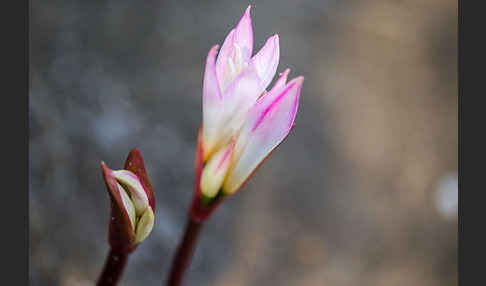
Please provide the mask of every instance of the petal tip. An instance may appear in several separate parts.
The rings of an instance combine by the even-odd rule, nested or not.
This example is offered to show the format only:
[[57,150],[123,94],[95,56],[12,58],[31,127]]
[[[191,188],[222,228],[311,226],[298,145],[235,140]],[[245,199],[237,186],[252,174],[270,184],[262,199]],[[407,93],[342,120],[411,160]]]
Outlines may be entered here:
[[128,158],[142,158],[142,155],[140,150],[136,147],[134,148],[132,148],[129,153],[127,157]]
[[248,14],[249,16],[251,9],[251,4],[249,5],[248,6],[245,11],[245,15]]
[[211,47],[208,53],[207,58],[207,62],[210,61],[211,61],[215,62],[216,60],[216,55],[218,51],[219,45],[215,45]]
[[270,48],[279,50],[279,38],[278,34],[274,34],[273,36],[268,37],[264,46],[264,47],[268,45],[273,45],[268,47],[272,47]]
[[139,149],[140,148],[135,147],[131,149],[129,153],[139,153],[140,154],[141,153]]
[[101,162],[100,166],[101,164],[102,173],[105,175],[109,175],[113,172],[112,171],[109,167],[108,168],[105,162],[103,161],[101,161]]
[[212,52],[218,51],[216,50],[220,47],[219,46],[217,43],[216,45],[212,46],[209,52],[210,53],[214,53]]
[[280,77],[285,78],[285,82],[287,78],[289,73],[290,73],[290,69],[288,68],[286,69],[281,73],[279,75]]
[[251,22],[251,5],[249,5],[246,9],[243,15],[239,21],[236,27],[239,27],[242,22],[246,19]]
[[245,11],[243,15],[238,22],[238,23],[235,28],[236,38],[239,38],[239,41],[244,40],[242,39],[247,38],[246,40],[250,41],[251,47],[253,44],[253,34],[252,21],[250,13],[251,5],[249,5],[247,9]]

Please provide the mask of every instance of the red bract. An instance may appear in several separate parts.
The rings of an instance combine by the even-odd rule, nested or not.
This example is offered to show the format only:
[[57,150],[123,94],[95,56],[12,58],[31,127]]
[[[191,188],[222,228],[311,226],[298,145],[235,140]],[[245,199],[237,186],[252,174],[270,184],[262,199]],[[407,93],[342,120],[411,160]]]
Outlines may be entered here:
[[153,211],[155,212],[155,201],[151,185],[149,181],[148,176],[146,172],[145,165],[141,153],[137,148],[133,148],[130,152],[126,160],[125,164],[124,169],[133,172],[140,180],[148,197],[149,203]]

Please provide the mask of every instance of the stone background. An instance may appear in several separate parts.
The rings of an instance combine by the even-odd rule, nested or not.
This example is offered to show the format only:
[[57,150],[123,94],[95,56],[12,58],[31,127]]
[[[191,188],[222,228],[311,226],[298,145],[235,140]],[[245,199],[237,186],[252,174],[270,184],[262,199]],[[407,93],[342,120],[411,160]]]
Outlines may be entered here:
[[[457,91],[457,1],[437,0],[289,1],[251,1],[256,50],[275,32],[280,35],[281,57],[278,72],[291,67],[291,76],[304,75],[305,81],[295,127],[287,139],[240,192],[222,205],[204,228],[196,254],[185,281],[187,285],[296,285],[451,286],[457,284],[457,166],[458,162]],[[182,231],[192,194],[194,146],[201,117],[201,91],[205,57],[212,44],[221,43],[249,3],[242,1],[80,1],[51,0],[30,2],[30,275],[31,285],[94,285],[109,247],[106,240],[109,215],[109,202],[98,164],[103,160],[112,168],[121,168],[129,150],[137,145],[143,153],[157,201],[156,225],[152,234],[131,257],[121,285],[162,285]]]

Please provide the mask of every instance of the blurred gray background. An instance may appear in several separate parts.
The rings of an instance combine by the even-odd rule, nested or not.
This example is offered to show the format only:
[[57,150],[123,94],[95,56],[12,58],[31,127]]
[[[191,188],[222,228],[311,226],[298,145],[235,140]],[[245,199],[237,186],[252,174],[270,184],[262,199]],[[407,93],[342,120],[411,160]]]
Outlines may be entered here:
[[240,18],[247,5],[251,3],[256,51],[274,32],[280,35],[281,57],[278,72],[290,67],[292,77],[304,75],[305,79],[296,125],[287,139],[240,192],[222,205],[203,229],[195,257],[186,277],[185,285],[361,285],[365,286],[456,285],[458,127],[456,66],[457,0],[281,1],[51,1],[30,1],[30,170],[29,174],[30,230],[30,285],[93,285],[108,253],[107,235],[109,201],[98,164],[103,160],[114,169],[121,168],[130,148],[141,148],[156,197],[157,210],[155,230],[130,258],[121,285],[161,285],[169,269],[170,263],[183,229],[193,189],[193,163],[197,131],[201,121],[201,90],[205,58],[210,47],[221,43]]

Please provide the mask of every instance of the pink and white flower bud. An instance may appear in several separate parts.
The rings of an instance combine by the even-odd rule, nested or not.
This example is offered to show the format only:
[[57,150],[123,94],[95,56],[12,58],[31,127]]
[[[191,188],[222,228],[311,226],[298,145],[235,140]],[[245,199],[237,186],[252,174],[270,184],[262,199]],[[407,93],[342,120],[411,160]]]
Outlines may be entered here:
[[207,58],[203,84],[203,134],[204,162],[219,148],[226,145],[232,137],[236,136],[246,120],[246,114],[271,81],[276,71],[279,60],[279,36],[275,35],[269,38],[261,50],[251,58],[253,47],[253,33],[249,6],[235,28],[227,36],[218,54],[218,46],[212,47]]
[[[212,46],[207,57],[203,83],[203,122],[199,136],[196,160],[196,189],[191,212],[193,218],[201,220],[206,218],[224,195],[232,194],[239,190],[245,182],[270,153],[285,139],[293,125],[298,106],[303,77],[298,77],[286,82],[290,69],[285,70],[269,92],[265,92],[276,72],[279,61],[279,36],[275,35],[269,38],[259,52],[252,56],[253,44],[253,32],[249,6],[235,28],[227,36],[218,54],[218,46]],[[198,202],[213,197],[213,205],[205,209],[198,206]]]

